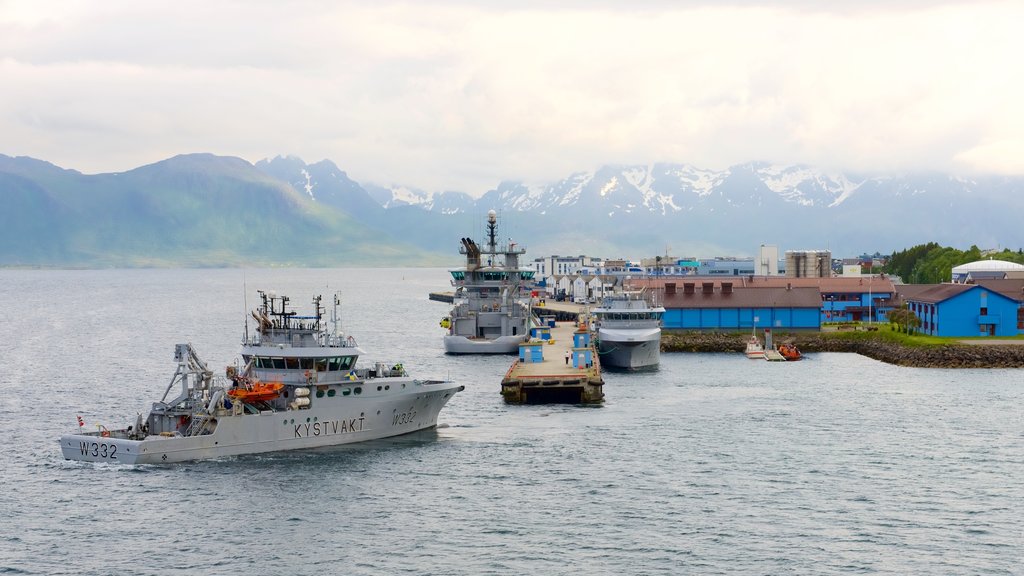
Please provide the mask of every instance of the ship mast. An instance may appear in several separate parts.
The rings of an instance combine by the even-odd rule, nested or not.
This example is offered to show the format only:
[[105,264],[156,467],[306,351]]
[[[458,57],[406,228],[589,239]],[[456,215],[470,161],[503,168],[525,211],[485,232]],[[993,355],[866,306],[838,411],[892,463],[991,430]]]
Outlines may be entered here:
[[333,304],[331,320],[333,328],[333,336],[339,336],[339,326],[341,322],[341,318],[339,312],[339,308],[341,303],[339,291],[334,293],[333,300]]
[[493,209],[488,212],[487,230],[489,254],[497,254],[496,227],[496,213]]

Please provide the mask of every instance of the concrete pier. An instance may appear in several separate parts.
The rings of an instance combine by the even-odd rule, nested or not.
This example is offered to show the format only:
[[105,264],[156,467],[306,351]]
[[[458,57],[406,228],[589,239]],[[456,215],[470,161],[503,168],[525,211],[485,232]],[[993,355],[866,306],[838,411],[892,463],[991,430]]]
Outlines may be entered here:
[[507,403],[518,404],[561,403],[599,403],[603,401],[603,382],[598,355],[586,326],[581,327],[575,322],[558,322],[546,332],[542,329],[528,342],[520,346],[520,358],[514,362],[502,380],[502,395]]

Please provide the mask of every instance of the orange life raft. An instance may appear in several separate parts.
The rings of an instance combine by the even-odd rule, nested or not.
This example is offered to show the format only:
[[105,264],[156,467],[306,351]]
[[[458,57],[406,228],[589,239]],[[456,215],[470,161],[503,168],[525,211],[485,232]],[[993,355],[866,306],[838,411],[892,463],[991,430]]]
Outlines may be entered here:
[[277,397],[284,386],[282,383],[276,382],[266,383],[256,382],[246,386],[233,388],[226,392],[232,398],[237,400],[249,402],[266,401],[271,400]]

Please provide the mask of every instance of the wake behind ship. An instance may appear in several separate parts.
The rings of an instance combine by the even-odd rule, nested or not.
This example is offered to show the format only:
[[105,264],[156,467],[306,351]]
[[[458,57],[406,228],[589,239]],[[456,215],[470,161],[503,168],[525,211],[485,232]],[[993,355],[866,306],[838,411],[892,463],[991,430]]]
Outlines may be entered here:
[[320,295],[313,299],[315,310],[311,316],[300,316],[288,307],[289,297],[259,292],[263,304],[252,314],[259,324],[252,338],[247,331],[240,350],[244,367],[228,366],[225,379],[214,376],[189,343],[175,346],[176,371],[161,400],[153,404],[149,415],[122,429],[69,433],[58,439],[65,459],[132,464],[168,463],[228,456],[339,445],[394,436],[434,427],[441,409],[463,387],[446,381],[413,379],[401,365],[378,362],[368,368],[355,365],[362,351],[353,338],[338,331],[338,296],[334,297],[333,329],[328,330]]
[[526,251],[512,242],[499,246],[497,240],[497,215],[492,209],[488,212],[487,231],[487,244],[482,248],[469,238],[462,238],[460,252],[466,256],[466,266],[450,271],[454,288],[454,306],[448,316],[442,319],[441,326],[448,330],[444,338],[445,352],[452,354],[512,354],[518,352],[519,344],[528,338],[531,312],[531,301],[526,282],[533,278],[534,270],[519,267],[519,258]]

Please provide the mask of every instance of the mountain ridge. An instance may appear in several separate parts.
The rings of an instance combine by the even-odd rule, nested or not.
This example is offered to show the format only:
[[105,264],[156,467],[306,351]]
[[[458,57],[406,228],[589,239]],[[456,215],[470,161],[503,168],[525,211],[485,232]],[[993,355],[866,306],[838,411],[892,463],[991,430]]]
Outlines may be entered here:
[[0,155],[0,190],[10,206],[0,218],[0,265],[246,265],[250,263],[327,266],[358,264],[387,265],[458,263],[458,238],[481,235],[484,216],[490,208],[500,212],[499,233],[529,247],[531,257],[554,253],[634,258],[664,252],[679,256],[752,255],[762,243],[786,249],[826,248],[838,255],[891,250],[933,241],[952,246],[1014,247],[1022,244],[1017,219],[1024,206],[1024,178],[1000,176],[959,177],[933,172],[905,175],[849,173],[752,161],[715,171],[678,163],[614,164],[577,172],[550,183],[502,182],[476,199],[459,191],[428,192],[408,186],[358,183],[330,159],[309,164],[295,156],[277,156],[252,163],[240,158],[201,153],[180,155],[123,172],[89,175],[33,158]]

